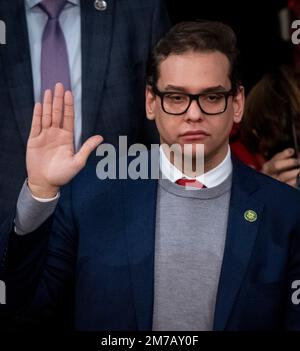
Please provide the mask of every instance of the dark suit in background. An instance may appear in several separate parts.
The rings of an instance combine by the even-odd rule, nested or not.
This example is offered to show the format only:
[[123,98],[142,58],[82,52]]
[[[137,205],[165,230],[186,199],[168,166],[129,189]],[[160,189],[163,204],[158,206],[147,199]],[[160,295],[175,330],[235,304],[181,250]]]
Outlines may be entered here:
[[[82,83],[82,141],[86,140],[90,135],[101,134],[107,143],[118,144],[118,135],[128,135],[128,143],[140,142],[147,144],[158,141],[154,127],[146,124],[144,104],[146,65],[149,53],[152,46],[169,26],[167,14],[162,1],[158,0],[110,0],[106,11],[101,12],[94,9],[94,1],[83,1],[81,5]],[[8,215],[15,207],[19,192],[26,177],[25,150],[31,124],[34,101],[34,95],[29,42],[24,4],[24,0],[1,0],[0,5],[0,19],[5,21],[7,33],[6,45],[0,45],[0,233],[2,233]],[[4,250],[7,238],[5,235],[0,236],[0,258]],[[0,317],[5,307],[0,305]]]
[[[160,0],[137,1],[133,0],[111,0],[106,11],[100,12],[95,10],[93,1],[81,1],[82,69],[82,105],[83,141],[93,134],[102,134],[106,142],[117,144],[119,135],[128,135],[128,143],[141,142],[148,144],[157,141],[154,129],[150,129],[146,123],[144,108],[144,94],[146,63],[152,44],[161,36],[168,26],[167,16]],[[21,187],[26,177],[25,158],[25,148],[30,130],[34,101],[32,71],[24,5],[24,1],[20,0],[15,1],[5,0],[0,2],[0,18],[6,23],[7,33],[7,44],[0,46],[0,206],[0,226],[9,210],[14,207]],[[0,250],[3,246],[3,238],[0,238]]]

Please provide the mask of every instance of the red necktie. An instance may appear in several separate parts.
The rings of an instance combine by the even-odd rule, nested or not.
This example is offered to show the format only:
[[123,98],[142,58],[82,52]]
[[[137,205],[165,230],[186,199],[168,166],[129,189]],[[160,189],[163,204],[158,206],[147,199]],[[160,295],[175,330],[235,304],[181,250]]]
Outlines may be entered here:
[[198,189],[207,188],[206,186],[197,180],[193,179],[191,179],[181,178],[176,181],[177,184],[182,186],[198,188]]

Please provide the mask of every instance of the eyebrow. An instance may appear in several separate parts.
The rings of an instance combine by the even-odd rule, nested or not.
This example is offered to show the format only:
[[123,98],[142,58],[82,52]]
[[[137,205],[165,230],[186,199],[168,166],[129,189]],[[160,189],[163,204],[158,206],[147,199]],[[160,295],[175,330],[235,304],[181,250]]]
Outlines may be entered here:
[[[202,90],[201,93],[221,92],[227,91],[226,88],[220,85],[216,86],[208,87]],[[183,87],[171,85],[167,85],[165,89],[165,91],[174,91],[178,92],[187,93],[187,89],[183,88]]]

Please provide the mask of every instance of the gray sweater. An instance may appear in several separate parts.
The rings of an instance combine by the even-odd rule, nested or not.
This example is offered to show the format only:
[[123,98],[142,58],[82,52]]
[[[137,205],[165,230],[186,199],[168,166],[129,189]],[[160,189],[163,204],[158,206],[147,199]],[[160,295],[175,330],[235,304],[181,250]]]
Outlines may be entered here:
[[153,330],[188,331],[212,330],[217,291],[223,256],[227,226],[229,204],[231,189],[231,175],[224,182],[215,187],[206,189],[188,190],[181,186],[164,179],[159,181],[157,204],[155,248],[155,272]]

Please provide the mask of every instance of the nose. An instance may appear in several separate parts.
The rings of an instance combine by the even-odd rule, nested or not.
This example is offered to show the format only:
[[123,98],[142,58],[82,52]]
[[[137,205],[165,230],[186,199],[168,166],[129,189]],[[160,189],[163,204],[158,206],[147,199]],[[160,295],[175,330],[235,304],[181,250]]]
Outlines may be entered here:
[[203,119],[204,117],[204,115],[199,106],[196,100],[193,100],[188,110],[185,115],[185,120],[188,121],[198,121]]

